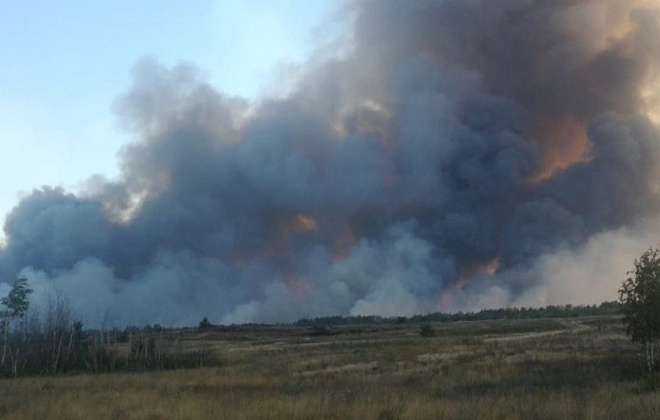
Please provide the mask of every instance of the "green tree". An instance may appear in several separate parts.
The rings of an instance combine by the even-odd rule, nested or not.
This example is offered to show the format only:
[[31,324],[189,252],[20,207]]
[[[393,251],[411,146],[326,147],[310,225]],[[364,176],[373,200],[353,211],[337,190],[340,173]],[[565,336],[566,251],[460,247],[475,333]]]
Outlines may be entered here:
[[5,309],[0,314],[2,317],[3,339],[3,349],[2,358],[0,361],[0,365],[4,366],[9,345],[9,331],[11,328],[11,322],[17,319],[23,320],[27,312],[29,305],[29,296],[33,290],[28,287],[26,278],[19,278],[14,283],[12,288],[8,294],[0,300],[0,302]]
[[423,337],[433,337],[435,333],[435,331],[432,325],[427,323],[420,325],[420,336]]
[[6,316],[12,319],[20,318],[21,320],[25,315],[29,306],[29,296],[33,290],[27,287],[27,278],[20,278],[15,281],[11,290],[8,295],[2,298],[0,302],[6,309]]
[[207,329],[212,327],[213,326],[206,316],[200,321],[198,329]]
[[655,351],[656,343],[660,335],[660,248],[650,248],[634,261],[635,269],[627,273],[629,277],[624,281],[619,291],[619,298],[628,334],[633,342],[639,343],[644,347],[647,369],[650,373],[656,369]]

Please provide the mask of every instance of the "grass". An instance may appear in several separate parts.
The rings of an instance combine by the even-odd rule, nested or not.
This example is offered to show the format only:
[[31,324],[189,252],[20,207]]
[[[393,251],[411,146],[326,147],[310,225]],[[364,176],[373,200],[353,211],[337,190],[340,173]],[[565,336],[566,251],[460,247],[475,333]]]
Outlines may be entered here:
[[620,320],[615,317],[593,317],[588,318],[484,321],[434,324],[434,337],[421,337],[419,324],[338,327],[330,328],[331,334],[317,335],[310,328],[274,327],[240,327],[195,331],[170,332],[158,336],[164,343],[191,348],[204,347],[217,354],[222,364],[213,368],[122,374],[66,376],[0,380],[0,419],[377,419],[660,419],[660,394],[655,392],[658,379],[645,377],[635,347],[626,339]]

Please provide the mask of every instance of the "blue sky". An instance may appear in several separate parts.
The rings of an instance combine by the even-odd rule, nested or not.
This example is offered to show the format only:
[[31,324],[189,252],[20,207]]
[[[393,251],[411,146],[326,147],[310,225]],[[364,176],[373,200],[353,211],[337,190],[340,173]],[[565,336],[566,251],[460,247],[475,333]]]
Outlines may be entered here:
[[160,0],[96,2],[74,1],[7,1],[0,2],[0,151],[0,220],[17,203],[19,197],[42,185],[62,186],[75,192],[91,174],[117,175],[116,153],[129,139],[119,128],[112,110],[114,100],[131,86],[131,67],[143,56],[152,56],[168,67],[182,61],[193,62],[206,73],[214,86],[225,93],[256,99],[264,92],[271,92],[278,71],[286,63],[301,63],[314,47],[316,37],[339,0],[206,0],[200,1]]

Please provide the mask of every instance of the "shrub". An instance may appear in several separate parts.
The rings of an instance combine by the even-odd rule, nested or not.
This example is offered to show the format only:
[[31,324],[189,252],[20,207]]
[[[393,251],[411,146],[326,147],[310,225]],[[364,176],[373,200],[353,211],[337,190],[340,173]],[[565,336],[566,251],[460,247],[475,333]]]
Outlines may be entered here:
[[428,324],[422,324],[420,328],[420,336],[423,337],[433,337],[435,333],[433,326],[427,323]]
[[213,326],[206,316],[200,321],[199,325],[199,329],[207,329],[212,327]]

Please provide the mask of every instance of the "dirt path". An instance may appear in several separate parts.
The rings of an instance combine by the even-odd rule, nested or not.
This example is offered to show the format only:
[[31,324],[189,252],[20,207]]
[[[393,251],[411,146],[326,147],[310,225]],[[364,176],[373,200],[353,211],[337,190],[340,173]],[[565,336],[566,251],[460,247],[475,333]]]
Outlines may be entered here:
[[513,334],[500,337],[489,337],[484,339],[484,342],[502,342],[522,340],[553,336],[566,333],[573,334],[593,329],[596,327],[585,325],[583,322],[575,320],[566,320],[561,322],[565,327],[564,329],[548,331]]

